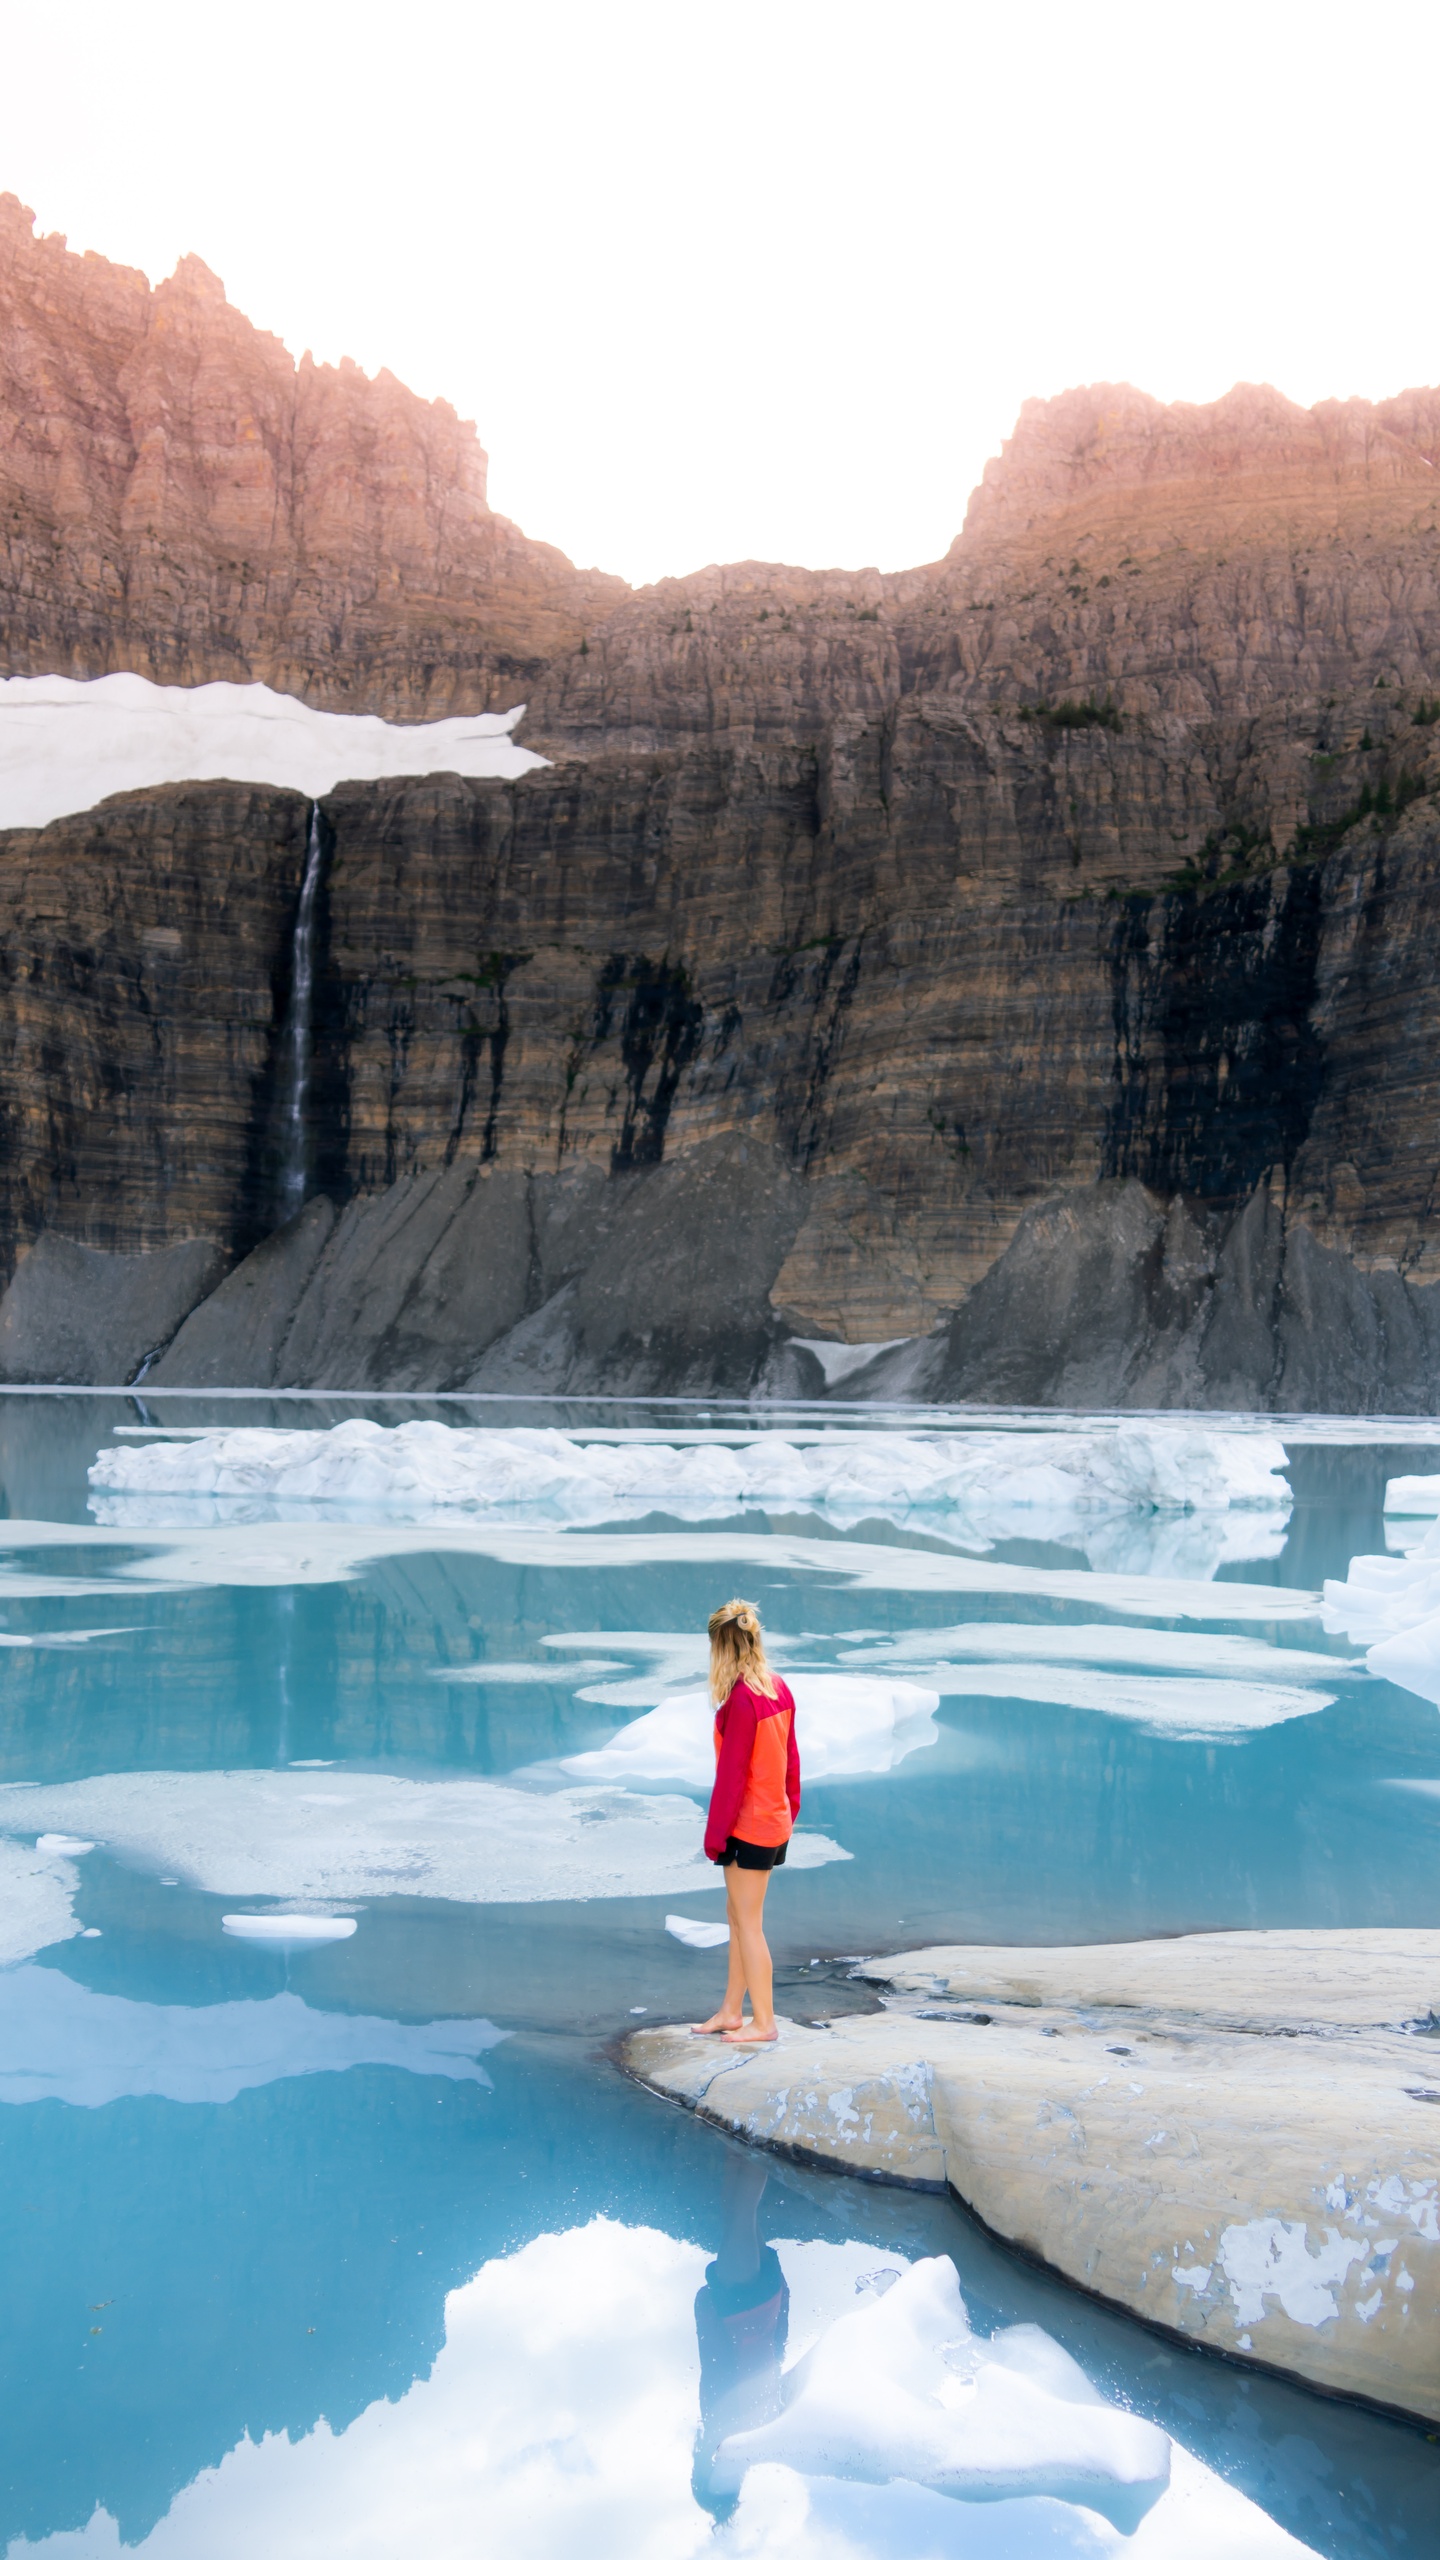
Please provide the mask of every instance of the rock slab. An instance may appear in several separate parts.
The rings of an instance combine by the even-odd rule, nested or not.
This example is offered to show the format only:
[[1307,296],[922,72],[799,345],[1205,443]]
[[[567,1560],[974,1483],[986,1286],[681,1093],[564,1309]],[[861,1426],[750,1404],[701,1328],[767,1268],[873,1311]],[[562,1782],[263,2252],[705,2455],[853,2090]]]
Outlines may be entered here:
[[1238,1933],[1092,1949],[933,1948],[861,1968],[887,1996],[883,2012],[815,2027],[786,2021],[776,2046],[742,2051],[665,2026],[628,2037],[625,2064],[648,2086],[745,2138],[863,2176],[950,2189],[993,2230],[1074,2282],[1188,2340],[1266,2365],[1305,2382],[1434,2421],[1440,2404],[1440,1931]]

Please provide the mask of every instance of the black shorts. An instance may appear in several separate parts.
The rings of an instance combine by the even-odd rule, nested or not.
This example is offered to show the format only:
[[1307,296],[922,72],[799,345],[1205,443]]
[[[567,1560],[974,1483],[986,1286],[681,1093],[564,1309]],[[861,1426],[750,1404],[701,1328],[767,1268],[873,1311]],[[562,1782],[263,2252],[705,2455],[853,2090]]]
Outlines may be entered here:
[[769,1871],[785,1863],[788,1843],[772,1846],[750,1843],[731,1834],[717,1863],[723,1867],[733,1863],[743,1870]]

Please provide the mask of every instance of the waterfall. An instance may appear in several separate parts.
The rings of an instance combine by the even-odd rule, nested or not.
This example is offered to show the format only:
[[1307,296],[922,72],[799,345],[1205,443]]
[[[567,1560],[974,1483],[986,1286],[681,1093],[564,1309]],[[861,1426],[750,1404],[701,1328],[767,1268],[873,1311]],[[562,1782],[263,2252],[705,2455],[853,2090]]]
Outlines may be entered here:
[[323,859],[323,841],[319,803],[312,803],[305,865],[293,936],[290,997],[283,1038],[278,1117],[278,1204],[280,1224],[292,1217],[304,1203],[309,1175],[307,1113],[312,1044],[316,912]]

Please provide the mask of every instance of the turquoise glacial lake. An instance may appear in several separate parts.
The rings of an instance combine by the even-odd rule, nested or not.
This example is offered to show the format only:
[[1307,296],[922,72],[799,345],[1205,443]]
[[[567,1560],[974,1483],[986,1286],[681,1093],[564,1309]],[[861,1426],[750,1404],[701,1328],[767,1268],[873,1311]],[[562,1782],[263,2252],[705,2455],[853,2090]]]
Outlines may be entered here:
[[[616,2043],[634,2022],[704,2016],[725,1963],[664,1925],[721,1918],[721,1895],[689,1872],[704,1796],[622,1739],[669,1694],[703,1678],[705,1617],[735,1591],[755,1599],[786,1674],[911,1683],[931,1701],[910,1723],[865,1727],[847,1770],[807,1775],[799,1855],[774,1880],[767,1911],[781,2013],[806,2022],[874,2003],[851,1961],[927,1942],[1074,1943],[1241,1927],[1440,1926],[1440,1709],[1373,1676],[1312,1605],[1322,1579],[1383,1548],[1386,1477],[1440,1469],[1440,1439],[1300,1436],[1289,1454],[1294,1507],[1237,1547],[1190,1518],[992,1534],[899,1504],[589,1518],[93,1493],[87,1472],[101,1451],[237,1424],[322,1429],[348,1417],[723,1438],[741,1428],[843,1429],[843,1412],[155,1397],[0,1396],[0,2213],[7,2298],[0,2417],[0,2551],[196,2560],[687,2560],[687,2555],[970,2560],[1132,2552],[1138,2560],[1365,2559],[1440,2553],[1440,2446],[1423,2431],[1185,2349],[1084,2297],[999,2244],[948,2200],[760,2159],[624,2078]],[[1023,2477],[981,2502],[895,2478],[862,2485],[769,2470],[717,2496],[703,2461],[707,2267],[783,2275],[783,2318],[757,2352],[780,2370],[913,2260],[948,2257],[978,2339],[1030,2324],[1065,2352],[1100,2401],[1158,2425],[1174,2446],[1171,2486],[1132,2528]],[[960,1427],[956,1417],[865,1413],[864,1432]]]

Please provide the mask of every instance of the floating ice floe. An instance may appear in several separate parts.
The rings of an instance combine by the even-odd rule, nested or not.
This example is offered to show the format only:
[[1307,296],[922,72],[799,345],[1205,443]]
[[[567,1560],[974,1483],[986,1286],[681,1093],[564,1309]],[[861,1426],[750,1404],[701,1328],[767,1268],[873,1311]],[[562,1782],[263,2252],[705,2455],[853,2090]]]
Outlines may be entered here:
[[729,1933],[728,1923],[699,1922],[681,1915],[667,1913],[664,1924],[666,1931],[685,1947],[697,1951],[708,1951],[728,1943]]
[[1389,1479],[1386,1484],[1383,1508],[1387,1515],[1434,1518],[1440,1515],[1440,1473],[1434,1474],[1402,1476]]
[[[323,1904],[401,1895],[486,1904],[681,1894],[724,1886],[721,1872],[704,1857],[697,1808],[689,1798],[630,1794],[612,1786],[546,1791],[477,1780],[427,1782],[365,1774],[346,1777],[343,1792],[317,1794],[302,1772],[136,1772],[0,1792],[0,1833],[31,1835],[42,1823],[80,1822],[112,1855],[211,1893]],[[823,1833],[797,1833],[789,1863],[804,1869],[848,1855]]]
[[[79,1882],[78,1868],[53,1853],[23,1845],[20,1839],[0,1836],[0,1966],[12,1964],[77,1934],[81,1926],[72,1909]],[[19,1796],[39,1793],[33,1789],[0,1790],[0,1808],[11,1813]],[[21,1830],[32,1827],[22,1821]]]
[[375,717],[319,711],[261,684],[212,683],[193,688],[158,686],[137,675],[121,673],[93,680],[53,676],[0,678],[0,828],[35,827],[90,808],[113,793],[189,781],[225,780],[290,788],[316,800],[342,782],[451,772],[474,778],[514,779],[547,760],[517,745],[511,735],[525,708],[402,726]]
[[414,1519],[456,1509],[478,1514],[541,1508],[571,1521],[595,1521],[645,1509],[691,1518],[721,1518],[743,1508],[821,1508],[846,1515],[935,1513],[954,1515],[982,1540],[1005,1529],[1050,1535],[1065,1523],[1130,1512],[1288,1511],[1284,1445],[1275,1435],[1144,1421],[1109,1428],[1018,1432],[755,1431],[742,1438],[660,1443],[647,1437],[587,1439],[548,1429],[488,1430],[418,1420],[390,1428],[358,1417],[326,1430],[292,1431],[248,1427],[101,1450],[89,1472],[99,1494],[138,1498],[149,1506],[136,1516],[155,1521],[155,1502],[245,1503],[258,1518],[275,1506],[331,1505],[399,1511]]
[[[889,1771],[911,1752],[936,1742],[937,1692],[909,1681],[865,1675],[798,1673],[789,1681],[796,1704],[796,1728],[805,1776],[814,1781]],[[630,1781],[709,1787],[714,1775],[713,1703],[706,1689],[695,1688],[673,1693],[595,1750],[563,1758],[557,1765],[570,1776],[614,1784]]]
[[1169,2485],[1170,2441],[1157,2426],[1105,2404],[1073,2359],[1039,2328],[1019,2327],[979,2341],[971,2331],[952,2261],[936,2257],[916,2262],[888,2289],[833,2323],[783,2381],[781,2411],[766,2423],[724,2438],[713,2461],[715,2487],[736,2492],[751,2464],[775,2461],[803,2474],[880,2484],[899,2478],[964,2499],[1047,2496],[1103,2514],[1121,2533],[1130,2533]]
[[[427,2560],[472,2560],[480,2512],[488,2548],[534,2560],[572,2560],[578,2552],[661,2560],[1037,2560],[1304,2560],[1303,2548],[1251,2501],[1149,2425],[1101,2400],[1072,2361],[1038,2329],[1012,2330],[980,2343],[963,2328],[936,2343],[910,2314],[862,2334],[919,2270],[878,2294],[865,2277],[890,2277],[898,2262],[855,2243],[777,2244],[799,2340],[835,2338],[837,2301],[874,2301],[824,2366],[839,2394],[853,2374],[862,2444],[879,2476],[862,2478],[847,2440],[848,2477],[731,2456],[741,2488],[735,2516],[719,2529],[691,2490],[700,2380],[694,2307],[708,2253],[666,2233],[598,2218],[579,2228],[542,2235],[490,2262],[446,2297],[444,2342],[429,2371],[394,2399],[375,2401],[339,2428],[321,2420],[308,2433],[247,2436],[176,2494],[167,2513],[133,2546],[103,2509],[49,2546],[68,2560],[117,2560],[132,2547],[147,2560],[301,2559],[319,2549],[379,2560],[422,2543]],[[1004,2480],[998,2495],[945,2494],[913,2475],[968,2441]],[[813,2371],[790,2405],[825,2426],[824,2387]],[[993,2411],[1009,2431],[983,2449],[967,2406]],[[1126,2499],[1137,2529],[1125,2536],[1103,2510]],[[1085,2487],[1074,2499],[1038,2487],[1065,2477]],[[44,2552],[46,2544],[14,2543],[12,2560]]]
[[357,1923],[353,1917],[305,1914],[222,1914],[222,1930],[228,1935],[287,1949],[342,1941],[355,1934]]
[[146,2003],[93,1990],[54,1967],[25,1965],[0,1973],[0,2104],[28,2104],[50,2099],[94,2109],[124,2097],[160,2097],[183,2103],[225,2104],[248,2089],[303,2075],[376,2065],[491,2086],[477,2057],[502,2040],[504,2032],[483,2019],[443,2019],[417,2024],[317,2010],[288,1990],[262,2000],[221,2001],[199,2007]]
[[[0,1521],[0,1602],[38,1592],[66,1598],[218,1588],[278,1588],[343,1583],[392,1560],[439,1553],[477,1555],[515,1567],[621,1573],[639,1566],[701,1566],[731,1579],[745,1573],[812,1575],[829,1591],[987,1595],[1060,1602],[1147,1619],[1276,1624],[1319,1618],[1320,1595],[1278,1583],[1212,1582],[1173,1574],[1094,1571],[961,1553],[949,1546],[817,1536],[727,1523],[720,1527],[589,1530],[553,1520],[443,1512],[424,1525],[395,1518],[340,1524],[308,1510],[299,1528],[276,1519],[198,1527],[179,1519],[175,1496],[152,1498],[164,1522],[133,1516],[151,1496],[95,1495],[96,1525]],[[109,1580],[36,1572],[10,1559],[56,1549],[76,1551],[109,1568]]]

